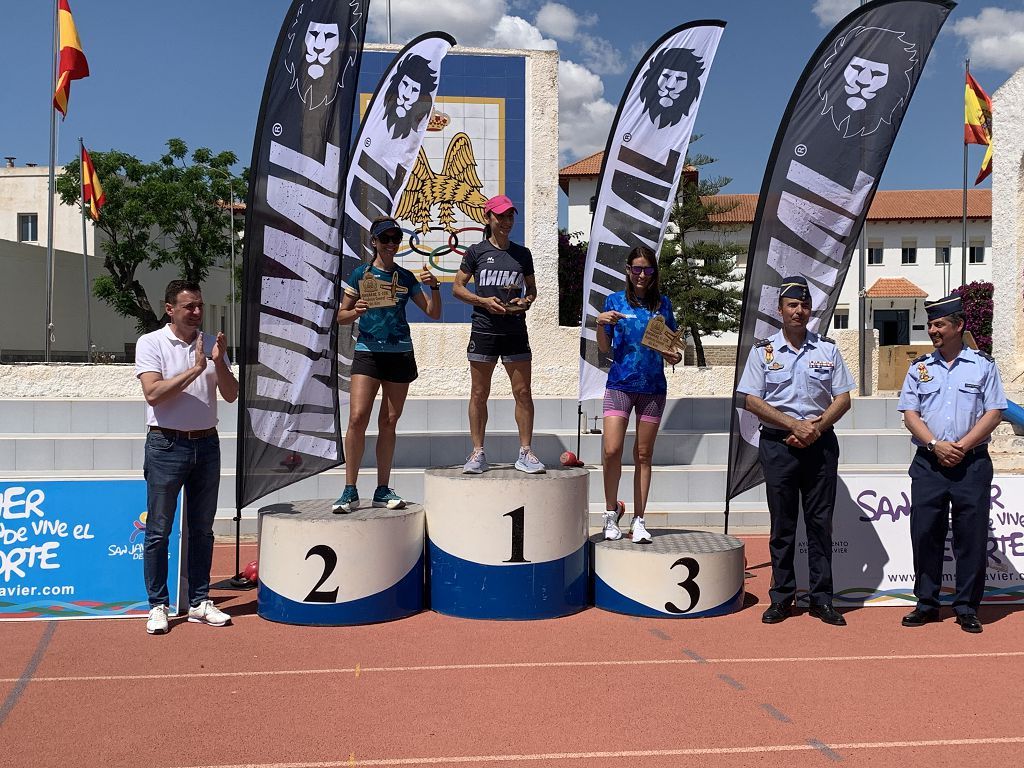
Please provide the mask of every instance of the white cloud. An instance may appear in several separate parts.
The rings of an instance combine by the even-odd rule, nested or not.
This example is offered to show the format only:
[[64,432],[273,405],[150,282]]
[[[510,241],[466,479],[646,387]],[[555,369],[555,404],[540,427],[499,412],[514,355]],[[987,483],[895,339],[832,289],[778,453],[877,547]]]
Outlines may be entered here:
[[962,18],[955,23],[953,29],[954,33],[964,39],[972,65],[1013,72],[1024,65],[1024,11],[1012,11],[994,7],[985,7],[977,16]]
[[563,4],[548,1],[538,12],[535,18],[536,26],[544,33],[559,40],[571,41],[576,39],[580,26],[591,26],[596,23],[597,17],[592,14],[585,16],[581,16]]
[[495,26],[493,35],[489,41],[488,47],[500,48],[546,50],[553,50],[557,48],[557,43],[553,40],[544,38],[540,31],[526,20],[519,17],[506,15],[501,18]]
[[587,68],[568,60],[561,60],[559,64],[559,112],[560,118],[559,151],[561,163],[587,156],[605,148],[609,130],[616,111],[616,107],[603,98],[604,88],[601,79]]
[[821,25],[825,27],[831,27],[851,12],[857,8],[860,4],[859,0],[816,0],[811,10],[818,18]]
[[620,74],[626,70],[626,64],[620,51],[612,46],[610,42],[604,39],[587,35],[580,35],[579,46],[583,56],[583,62],[590,69],[599,74]]

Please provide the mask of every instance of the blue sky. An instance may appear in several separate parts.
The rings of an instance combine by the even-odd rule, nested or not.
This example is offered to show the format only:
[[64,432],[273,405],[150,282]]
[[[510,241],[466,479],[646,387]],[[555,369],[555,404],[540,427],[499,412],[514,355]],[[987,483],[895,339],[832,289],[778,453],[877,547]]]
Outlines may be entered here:
[[[614,111],[630,73],[644,50],[668,28],[691,19],[714,17],[728,21],[696,124],[700,151],[720,158],[711,171],[734,178],[726,192],[757,192],[782,112],[803,66],[829,28],[858,0],[718,0],[713,3],[669,3],[658,0],[547,2],[543,0],[391,0],[393,35],[398,44],[431,27],[448,30],[464,45],[558,48],[560,55],[561,160],[564,164],[603,147]],[[70,0],[93,75],[73,84],[68,120],[61,127],[58,162],[73,158],[78,135],[94,150],[122,149],[145,159],[157,158],[169,137],[182,137],[189,145],[236,152],[240,168],[248,163],[267,65],[288,2],[284,0]],[[1024,1],[963,0],[953,12],[933,50],[884,175],[880,188],[956,188],[962,181],[963,60],[970,54],[974,76],[992,94],[1024,61]],[[3,0],[4,45],[0,49],[0,115],[0,155],[14,155],[19,163],[47,163],[51,12],[48,0]],[[372,1],[369,39],[383,42],[385,0]],[[981,148],[972,148],[969,173],[972,181],[982,157]]]

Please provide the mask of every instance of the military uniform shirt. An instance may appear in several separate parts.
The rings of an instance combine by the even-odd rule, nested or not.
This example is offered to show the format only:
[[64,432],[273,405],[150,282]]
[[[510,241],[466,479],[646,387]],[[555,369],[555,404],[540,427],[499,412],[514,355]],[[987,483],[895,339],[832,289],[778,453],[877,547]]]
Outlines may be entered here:
[[[937,440],[954,442],[963,438],[988,410],[1006,410],[1007,403],[997,367],[990,358],[971,349],[964,347],[948,368],[937,350],[911,364],[901,390],[898,405],[899,412],[916,411]],[[924,445],[915,437],[911,441],[916,445]]]
[[763,344],[755,345],[751,350],[736,392],[758,397],[784,414],[802,420],[821,415],[838,395],[853,390],[856,386],[835,343],[808,330],[803,347],[792,349],[781,330]]

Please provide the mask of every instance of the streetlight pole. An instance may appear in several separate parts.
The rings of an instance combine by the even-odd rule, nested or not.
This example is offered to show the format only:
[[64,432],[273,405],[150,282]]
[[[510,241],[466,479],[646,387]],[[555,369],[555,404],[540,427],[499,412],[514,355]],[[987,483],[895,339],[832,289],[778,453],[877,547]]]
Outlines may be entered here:
[[229,275],[230,297],[229,322],[229,342],[231,362],[236,363],[236,331],[235,320],[236,312],[235,267],[236,258],[234,217],[235,201],[232,182],[234,178],[227,169],[210,167],[209,171],[217,171],[224,174],[228,183],[229,197],[229,209],[228,214],[230,246],[230,268]]

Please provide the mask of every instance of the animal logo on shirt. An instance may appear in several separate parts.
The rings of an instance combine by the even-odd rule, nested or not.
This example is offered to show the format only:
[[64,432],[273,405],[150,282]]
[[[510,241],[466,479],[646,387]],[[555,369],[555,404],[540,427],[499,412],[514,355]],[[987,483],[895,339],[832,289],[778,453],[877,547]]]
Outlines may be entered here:
[[772,344],[767,344],[764,349],[765,362],[767,366],[767,370],[780,370],[784,367],[779,362],[774,359],[774,352]]
[[917,365],[918,373],[918,380],[923,383],[931,381],[933,378],[928,372],[927,367],[925,363],[921,363]]

